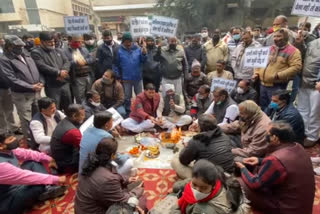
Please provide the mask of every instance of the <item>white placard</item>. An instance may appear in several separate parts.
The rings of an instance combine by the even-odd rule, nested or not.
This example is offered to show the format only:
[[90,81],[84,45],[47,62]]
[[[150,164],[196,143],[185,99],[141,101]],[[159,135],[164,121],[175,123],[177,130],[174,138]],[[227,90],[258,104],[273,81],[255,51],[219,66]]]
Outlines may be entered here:
[[88,16],[67,16],[65,17],[64,18],[65,26],[65,30],[67,34],[83,34],[92,32],[90,30]]
[[262,47],[258,48],[247,48],[245,51],[245,59],[244,66],[247,67],[259,68],[263,68],[267,67],[269,58],[270,51],[270,47]]
[[318,0],[295,0],[295,2],[293,6],[291,14],[295,15],[310,16],[320,17],[320,1]]
[[[120,124],[123,120],[122,116],[113,108],[109,108],[111,109],[106,110],[112,114],[113,121],[113,125],[112,129],[113,129]],[[91,127],[93,127],[94,115],[93,115],[87,119],[81,126],[80,128],[80,132],[83,134],[85,130],[86,130]]]
[[176,19],[167,17],[159,16],[153,16],[152,20],[151,33],[151,34],[159,36],[169,37],[173,37],[176,36],[176,33],[179,21]]
[[237,84],[237,81],[233,80],[229,80],[221,78],[215,78],[212,80],[211,91],[214,91],[214,89],[220,87],[218,88],[223,88],[228,91],[229,94],[234,90]]
[[151,35],[150,32],[151,28],[151,24],[149,19],[147,18],[149,17],[134,17],[130,19],[130,30],[133,37],[147,36]]

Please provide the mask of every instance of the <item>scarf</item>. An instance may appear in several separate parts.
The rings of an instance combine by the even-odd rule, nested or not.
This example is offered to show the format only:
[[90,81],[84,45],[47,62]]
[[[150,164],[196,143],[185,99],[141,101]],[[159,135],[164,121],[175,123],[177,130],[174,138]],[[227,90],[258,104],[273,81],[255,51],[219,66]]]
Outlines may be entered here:
[[198,203],[207,202],[214,198],[217,195],[221,188],[221,181],[219,180],[217,180],[216,184],[210,195],[206,198],[199,201],[197,201],[194,197],[191,187],[191,182],[189,182],[186,186],[183,194],[181,198],[179,199],[178,204],[180,208],[182,214],[186,214],[186,209],[188,205],[192,205]]

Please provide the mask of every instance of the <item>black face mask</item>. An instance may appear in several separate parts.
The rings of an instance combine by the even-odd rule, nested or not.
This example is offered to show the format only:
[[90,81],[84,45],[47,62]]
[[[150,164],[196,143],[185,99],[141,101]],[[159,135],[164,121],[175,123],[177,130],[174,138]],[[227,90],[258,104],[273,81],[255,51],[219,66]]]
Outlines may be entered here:
[[22,54],[23,52],[23,47],[20,47],[16,46],[12,48],[13,55],[14,54],[18,56]]
[[107,40],[109,41],[104,41],[104,43],[108,46],[110,46],[112,44],[112,40]]
[[271,141],[270,137],[271,139],[271,136],[270,135],[266,135],[265,137],[265,141],[268,143],[272,142]]
[[8,144],[6,144],[7,148],[7,150],[13,150],[19,147],[19,143],[18,140],[13,141],[12,143]]
[[169,44],[169,49],[172,50],[176,50],[176,46],[178,45],[175,44]]
[[156,45],[147,45],[147,49],[153,49],[155,46]]
[[220,36],[218,35],[213,35],[213,39],[212,37],[213,42],[217,43],[218,42],[220,41]]
[[28,50],[31,50],[34,46],[34,41],[27,41],[26,44],[25,48]]

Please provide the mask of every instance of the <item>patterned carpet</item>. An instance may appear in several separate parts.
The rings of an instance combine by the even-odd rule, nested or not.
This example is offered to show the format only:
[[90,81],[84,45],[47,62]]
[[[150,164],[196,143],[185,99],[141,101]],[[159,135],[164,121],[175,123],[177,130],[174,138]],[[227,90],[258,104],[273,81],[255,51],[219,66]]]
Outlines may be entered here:
[[[152,208],[156,203],[166,196],[166,194],[172,190],[173,183],[176,181],[176,176],[174,170],[150,169],[139,169],[138,174],[140,178],[144,181],[145,185],[145,193],[147,197],[148,201],[148,209]],[[69,187],[66,193],[63,197],[55,199],[56,200],[46,201],[45,203],[35,206],[33,210],[26,214],[70,214],[74,213],[74,206],[73,202],[78,181],[77,178],[77,174],[73,175],[68,177],[67,183]],[[316,176],[316,188],[317,186],[315,197],[313,214],[320,214],[320,176]],[[320,145],[319,145],[311,149],[306,149],[310,156],[315,156],[320,154]],[[256,212],[255,212],[255,214],[261,214]]]

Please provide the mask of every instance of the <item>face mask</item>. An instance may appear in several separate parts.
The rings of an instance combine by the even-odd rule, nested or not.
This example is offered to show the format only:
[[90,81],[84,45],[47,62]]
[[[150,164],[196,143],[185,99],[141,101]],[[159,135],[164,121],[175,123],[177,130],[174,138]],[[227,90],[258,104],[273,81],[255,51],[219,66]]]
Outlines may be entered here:
[[271,139],[270,135],[266,135],[265,137],[265,141],[268,143],[272,142],[271,141],[270,137]]
[[281,29],[281,27],[279,26],[274,26],[273,28],[273,32],[275,32]]
[[94,106],[97,107],[101,105],[101,103],[97,103],[93,101],[89,102]]
[[20,56],[23,52],[23,47],[21,47],[15,46],[17,47],[13,47],[12,51],[15,55]]
[[201,100],[207,99],[204,97],[206,96],[201,95],[198,95],[198,99]]
[[93,46],[95,42],[95,40],[88,40],[84,42],[86,43],[84,44],[91,46]]
[[19,147],[19,143],[18,140],[13,141],[12,143],[8,144],[6,144],[7,148],[7,150],[13,150]]
[[271,102],[269,106],[270,108],[277,111],[279,109],[279,105],[277,103],[273,102]]
[[283,40],[280,40],[276,42],[275,41],[275,45],[280,48],[284,47],[286,44],[287,43]]
[[217,105],[221,105],[222,103],[222,101],[219,101],[215,104]]
[[215,43],[216,42],[220,41],[220,36],[218,35],[214,35],[212,39]]
[[112,44],[112,40],[107,40],[109,41],[104,41],[104,43],[108,46],[110,46]]
[[71,45],[71,46],[73,49],[77,49],[81,47],[81,43],[76,42],[72,42]]
[[237,41],[241,39],[241,38],[240,34],[235,34],[234,36],[233,34],[233,39]]
[[34,46],[34,41],[27,41],[26,44],[25,48],[28,50],[32,49]]
[[62,47],[62,41],[55,41],[55,47],[58,48]]
[[45,46],[45,49],[49,51],[51,51],[55,49],[55,46]]
[[147,49],[152,49],[156,46],[153,45],[147,45]]
[[176,50],[176,46],[178,45],[175,44],[170,44],[169,47],[170,50]]
[[211,193],[204,193],[200,192],[197,190],[191,187],[194,197],[197,201],[198,201],[202,200],[208,197]]
[[102,83],[107,85],[111,85],[113,83],[112,80],[108,79],[107,79],[103,77],[102,79]]
[[202,39],[203,38],[207,38],[208,36],[208,32],[204,32],[202,33],[201,34]]
[[238,87],[237,88],[237,93],[240,94],[244,94],[244,90],[242,88]]

